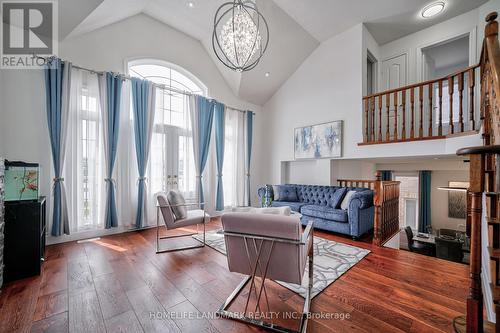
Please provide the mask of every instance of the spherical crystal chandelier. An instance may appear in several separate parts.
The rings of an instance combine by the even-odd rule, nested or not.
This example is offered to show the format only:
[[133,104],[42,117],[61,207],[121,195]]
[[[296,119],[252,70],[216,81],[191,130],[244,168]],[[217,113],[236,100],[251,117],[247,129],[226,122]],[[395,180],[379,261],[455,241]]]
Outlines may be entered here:
[[269,31],[267,23],[263,15],[259,12],[255,1],[247,0],[236,0],[222,4],[215,13],[214,23],[214,28],[212,38],[212,43],[214,51],[218,59],[226,66],[238,72],[248,71],[254,68],[259,62],[267,48],[269,40]]

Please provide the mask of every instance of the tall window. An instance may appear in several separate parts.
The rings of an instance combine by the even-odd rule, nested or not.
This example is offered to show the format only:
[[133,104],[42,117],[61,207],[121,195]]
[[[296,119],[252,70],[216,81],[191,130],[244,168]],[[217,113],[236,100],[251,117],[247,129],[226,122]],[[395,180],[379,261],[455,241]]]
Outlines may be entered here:
[[413,230],[418,230],[418,213],[419,179],[418,174],[411,173],[407,174],[395,174],[395,180],[400,182],[399,214],[400,227],[405,228],[403,227],[410,226]]
[[100,173],[100,166],[102,162],[99,155],[99,148],[102,143],[100,141],[100,129],[99,116],[97,106],[97,97],[91,95],[88,87],[83,86],[81,92],[80,126],[81,126],[81,184],[81,207],[80,218],[78,221],[78,230],[92,229],[94,225],[94,221],[98,220],[98,213]]
[[223,170],[223,175],[224,203],[226,207],[244,205],[245,173],[245,133],[244,129],[245,123],[245,116],[242,112],[230,111],[226,111],[225,124],[225,148]]
[[[195,198],[196,180],[191,127],[190,122],[187,95],[166,89],[157,88],[156,109],[148,174],[150,181],[149,188],[152,194],[173,189],[179,189],[187,198]],[[129,62],[129,72],[131,76],[147,79],[161,85],[196,94],[206,95],[207,91],[206,87],[191,74],[177,66],[163,62],[151,60],[141,60]]]
[[69,218],[74,223],[70,223],[71,232],[78,232],[94,230],[103,228],[103,205],[105,183],[103,170],[104,164],[102,117],[99,102],[98,78],[96,74],[74,69],[72,75],[70,110],[68,117],[67,141],[63,174],[66,190]]

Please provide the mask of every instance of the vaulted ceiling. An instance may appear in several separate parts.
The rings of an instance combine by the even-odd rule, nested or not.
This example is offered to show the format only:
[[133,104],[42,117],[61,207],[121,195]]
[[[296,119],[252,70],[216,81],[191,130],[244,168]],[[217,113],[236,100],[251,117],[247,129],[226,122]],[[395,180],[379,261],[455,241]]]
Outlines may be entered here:
[[[488,1],[486,0],[446,0],[447,8],[443,14],[434,19],[423,20],[419,18],[420,11],[430,0],[379,0],[375,1],[357,0],[257,0],[258,7],[268,21],[270,33],[270,41],[268,50],[257,67],[249,72],[238,73],[225,68],[216,58],[212,49],[211,38],[213,23],[213,17],[218,7],[227,0],[61,0],[59,10],[60,38],[62,39],[83,34],[141,13],[148,15],[200,41],[211,56],[229,85],[237,96],[250,102],[261,105],[268,100],[321,42],[359,23],[364,22],[376,40],[382,44],[468,11]],[[193,3],[192,7],[188,6],[189,1]],[[266,72],[270,73],[269,77],[265,77]]]

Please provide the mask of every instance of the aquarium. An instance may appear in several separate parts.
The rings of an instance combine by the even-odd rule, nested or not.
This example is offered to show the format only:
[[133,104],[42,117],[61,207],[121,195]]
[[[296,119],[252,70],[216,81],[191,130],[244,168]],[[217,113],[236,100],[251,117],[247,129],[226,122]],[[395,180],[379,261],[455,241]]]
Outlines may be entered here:
[[38,200],[39,182],[39,165],[35,163],[5,161],[5,201],[17,201]]

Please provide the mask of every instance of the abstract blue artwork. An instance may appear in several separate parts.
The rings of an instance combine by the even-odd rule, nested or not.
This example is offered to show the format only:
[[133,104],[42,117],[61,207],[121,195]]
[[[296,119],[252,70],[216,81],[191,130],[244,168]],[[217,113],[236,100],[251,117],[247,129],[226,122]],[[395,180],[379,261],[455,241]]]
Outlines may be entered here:
[[294,138],[294,159],[301,159],[324,158],[342,157],[342,121],[335,121],[316,125],[297,128],[295,129]]

